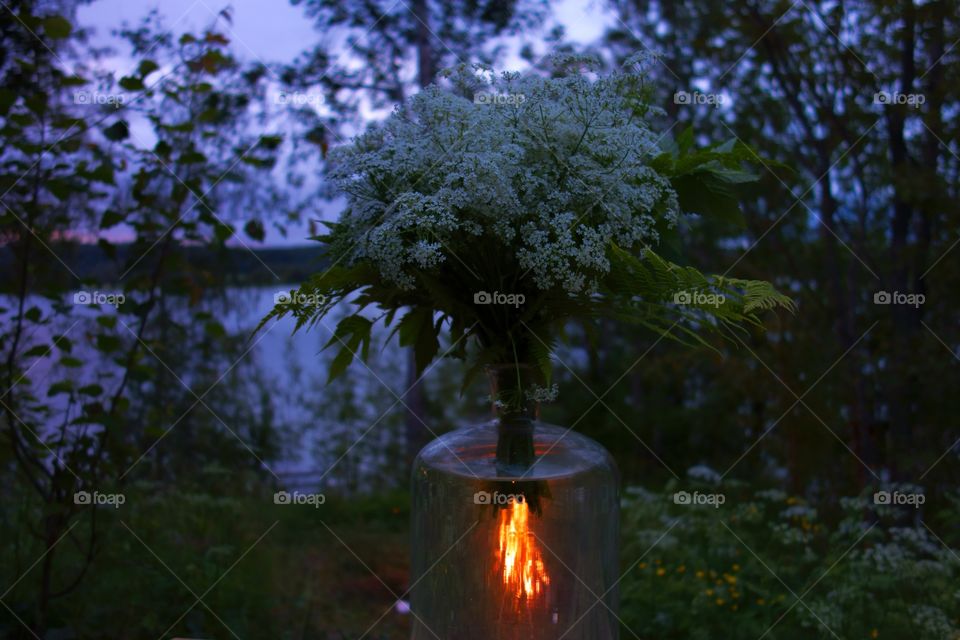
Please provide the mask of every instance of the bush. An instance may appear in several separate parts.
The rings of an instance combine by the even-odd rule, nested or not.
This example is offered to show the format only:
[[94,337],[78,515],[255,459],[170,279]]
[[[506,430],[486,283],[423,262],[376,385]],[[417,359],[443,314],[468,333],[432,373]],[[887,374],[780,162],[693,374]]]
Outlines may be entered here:
[[[703,493],[723,493],[726,500],[721,506],[675,504],[672,485],[665,496],[631,488],[624,500],[624,561],[628,570],[621,584],[623,622],[640,638],[703,640],[715,638],[743,639],[875,638],[960,639],[960,556],[934,533],[938,528],[923,521],[918,510],[874,505],[872,496],[841,499],[830,522],[804,500],[776,490],[755,491],[741,485],[726,485],[698,488]],[[937,521],[955,521],[960,502],[952,497],[948,508],[937,516]],[[916,522],[903,525],[906,515]]]

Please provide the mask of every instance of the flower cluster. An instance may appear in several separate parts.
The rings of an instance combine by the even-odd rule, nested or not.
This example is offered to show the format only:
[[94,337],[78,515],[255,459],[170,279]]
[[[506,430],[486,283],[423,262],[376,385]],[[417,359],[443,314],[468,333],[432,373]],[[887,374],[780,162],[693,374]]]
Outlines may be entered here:
[[[654,245],[675,226],[682,211],[721,218],[737,211],[735,187],[755,177],[742,169],[755,154],[734,141],[697,149],[690,128],[674,140],[653,124],[661,111],[649,104],[645,75],[650,57],[630,59],[623,70],[607,75],[597,74],[588,58],[569,56],[557,59],[550,75],[495,73],[486,67],[464,66],[442,74],[442,84],[428,87],[397,108],[389,118],[330,155],[329,176],[347,204],[339,219],[318,240],[324,243],[329,266],[303,284],[295,294],[324,300],[322,305],[278,304],[267,319],[294,315],[298,328],[318,323],[339,303],[348,302],[356,311],[341,320],[330,343],[342,349],[331,365],[331,379],[342,373],[357,354],[367,354],[374,322],[396,323],[401,346],[413,346],[418,373],[440,354],[441,332],[447,332],[451,348],[443,354],[469,362],[466,379],[490,363],[534,364],[549,382],[550,356],[568,322],[590,322],[602,315],[638,325],[681,342],[710,346],[702,336],[731,337],[736,326],[761,326],[760,312],[793,308],[793,302],[766,282],[709,275],[658,257]],[[725,304],[677,303],[678,295],[694,291],[722,295]],[[372,306],[383,312],[375,321],[362,312]]]
[[[373,262],[387,281],[410,290],[421,272],[464,269],[485,285],[496,278],[496,266],[486,259],[491,255],[529,275],[538,290],[559,289],[571,293],[592,292],[610,268],[607,252],[611,242],[629,250],[657,242],[659,229],[674,225],[680,213],[679,202],[669,180],[650,165],[659,152],[659,137],[648,122],[653,110],[637,99],[642,88],[642,73],[628,70],[592,80],[567,61],[553,77],[507,73],[497,75],[482,67],[462,67],[447,74],[454,91],[431,85],[381,124],[331,155],[332,177],[349,202],[340,222],[350,248],[347,260]],[[501,100],[477,96],[513,97]]]
[[[914,638],[918,640],[952,640],[960,637],[960,592],[955,588],[960,575],[960,559],[955,546],[948,546],[949,524],[957,519],[960,496],[950,492],[941,511],[921,523],[909,525],[911,506],[877,505],[869,493],[839,499],[841,513],[829,508],[825,518],[806,499],[775,489],[755,490],[742,482],[727,480],[720,485],[730,497],[719,520],[713,510],[678,507],[670,497],[676,485],[672,482],[662,494],[635,487],[626,488],[623,509],[626,553],[643,558],[623,577],[621,614],[625,624],[644,637],[729,637],[729,628],[737,629],[736,637],[755,638],[772,635],[789,640],[816,637],[873,638]],[[717,490],[708,467],[698,466],[682,481],[685,487]],[[814,585],[804,592],[791,593],[789,585]],[[922,488],[898,485],[896,489],[918,491]]]

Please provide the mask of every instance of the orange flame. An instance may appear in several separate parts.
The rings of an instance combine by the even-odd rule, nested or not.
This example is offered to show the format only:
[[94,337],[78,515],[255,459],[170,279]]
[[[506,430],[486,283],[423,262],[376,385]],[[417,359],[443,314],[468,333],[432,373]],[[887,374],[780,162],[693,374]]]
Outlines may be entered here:
[[496,571],[502,572],[503,584],[519,598],[530,598],[545,591],[551,580],[545,569],[542,554],[534,534],[529,526],[529,508],[526,502],[513,502],[509,507],[502,510],[499,515],[499,566]]

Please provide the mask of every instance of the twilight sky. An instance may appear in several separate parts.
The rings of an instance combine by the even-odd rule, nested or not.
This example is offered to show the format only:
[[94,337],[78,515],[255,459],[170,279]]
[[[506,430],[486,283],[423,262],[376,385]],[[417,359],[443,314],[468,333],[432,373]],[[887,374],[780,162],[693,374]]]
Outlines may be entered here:
[[[157,8],[175,31],[200,28],[208,24],[220,9],[228,5],[232,7],[234,23],[231,32],[238,47],[238,52],[252,59],[259,58],[267,62],[287,62],[318,39],[301,7],[295,7],[285,0],[161,0],[97,0],[94,4],[80,8],[79,17],[81,23],[96,27],[100,38],[107,37],[110,31],[125,22],[136,24],[150,9]],[[559,0],[554,2],[554,16],[566,28],[568,39],[583,43],[595,40],[614,20],[613,14],[603,8],[600,0]]]
[[[90,5],[81,7],[78,12],[78,20],[82,25],[94,28],[93,44],[110,45],[116,50],[115,56],[101,61],[105,66],[115,68],[120,76],[129,72],[135,67],[124,42],[111,36],[111,32],[124,24],[135,25],[152,9],[158,9],[166,25],[176,33],[202,29],[210,24],[220,10],[227,6],[232,8],[233,27],[220,26],[232,41],[237,56],[248,61],[260,61],[265,63],[290,62],[300,53],[315,44],[319,37],[301,7],[292,6],[288,0],[97,0]],[[564,26],[568,40],[586,44],[598,38],[616,21],[614,15],[603,7],[601,0],[553,0],[553,19]],[[286,239],[268,226],[266,246],[304,245],[308,234],[304,224],[302,229],[291,228]],[[131,121],[131,134],[144,145],[153,145],[148,124]],[[322,206],[324,217],[335,217],[340,208],[335,202]],[[507,58],[504,67],[512,69],[522,68],[523,64],[518,58]],[[236,237],[229,244],[255,245],[249,239]],[[118,235],[114,240],[126,239],[124,230],[117,230]],[[540,38],[535,33],[526,38]]]

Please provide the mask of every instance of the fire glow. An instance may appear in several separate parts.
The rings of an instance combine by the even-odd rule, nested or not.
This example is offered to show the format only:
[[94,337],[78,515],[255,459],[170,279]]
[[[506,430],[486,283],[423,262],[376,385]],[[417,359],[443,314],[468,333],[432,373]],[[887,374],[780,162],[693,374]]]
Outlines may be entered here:
[[519,599],[538,596],[545,591],[550,582],[550,578],[546,571],[543,557],[535,536],[529,526],[529,508],[526,502],[517,501],[500,511],[499,518],[499,565],[496,570],[501,573],[504,586]]

